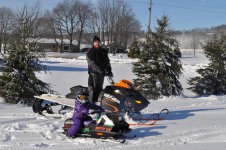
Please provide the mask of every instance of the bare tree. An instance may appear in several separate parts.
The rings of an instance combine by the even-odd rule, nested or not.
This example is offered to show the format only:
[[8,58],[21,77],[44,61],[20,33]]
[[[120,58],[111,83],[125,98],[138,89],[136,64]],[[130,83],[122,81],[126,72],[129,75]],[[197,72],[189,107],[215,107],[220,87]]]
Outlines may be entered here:
[[43,22],[42,26],[44,34],[48,34],[44,36],[47,36],[49,38],[53,38],[55,41],[57,45],[58,49],[59,52],[62,53],[64,49],[63,44],[64,35],[63,32],[63,25],[60,18],[53,13],[48,11],[46,11],[44,17],[42,18]]
[[193,48],[194,53],[194,57],[196,57],[196,50],[198,47],[200,43],[199,36],[198,38],[198,33],[196,32],[192,32],[192,35],[191,44]]
[[101,34],[100,33],[100,16],[99,16],[97,11],[93,10],[90,15],[88,20],[87,21],[87,30],[89,33],[93,33],[93,35]]
[[4,55],[6,52],[6,48],[7,50],[6,46],[8,42],[10,35],[10,34],[12,31],[13,25],[14,13],[10,8],[4,7],[0,7],[0,51],[2,54],[2,44],[3,46],[3,51]]
[[52,18],[51,14],[52,15],[50,11],[48,9],[47,12],[46,10],[40,18],[39,17],[39,22],[38,31],[39,35],[37,36],[44,38],[54,38],[53,34],[53,30],[52,28],[53,22],[51,22],[51,16]]
[[107,45],[113,44],[115,48],[116,49],[120,47],[126,48],[129,40],[134,32],[139,32],[140,30],[140,25],[138,21],[135,18],[131,8],[126,1],[110,0],[112,1],[106,0],[99,0],[97,9],[98,9],[99,14],[101,23],[100,26],[101,31],[103,31],[101,34],[102,40],[107,40]]
[[62,34],[67,34],[67,36],[70,42],[70,51],[73,52],[73,45],[72,41],[75,39],[74,34],[76,27],[79,25],[80,21],[78,17],[79,9],[81,6],[81,1],[79,0],[64,0],[64,1],[59,3],[53,10],[54,19],[56,19],[58,24],[59,30],[61,30]]
[[91,16],[93,14],[92,12],[92,8],[91,10],[90,4],[86,3],[81,3],[79,10],[78,17],[79,21],[80,21],[79,25],[80,25],[79,31],[78,42],[78,47],[80,50],[80,46],[82,35],[83,34],[85,25],[87,24],[89,19],[92,19]]
[[123,3],[121,6],[120,16],[118,21],[115,33],[116,35],[114,36],[118,36],[115,41],[119,44],[117,45],[121,45],[122,48],[126,49],[128,44],[128,42],[132,37],[133,34],[138,34],[136,33],[140,32],[140,23],[133,17],[135,16],[132,12],[132,10],[128,5],[127,3]]
[[78,47],[80,47],[80,45],[83,33],[85,32],[85,28],[87,27],[87,30],[91,29],[91,23],[90,19],[94,20],[94,14],[89,3],[86,3],[80,0],[63,0],[65,1],[59,3],[51,12],[46,11],[45,16],[41,19],[43,23],[43,25],[40,32],[44,34],[41,34],[48,37],[54,38],[56,43],[57,43],[59,50],[59,52],[63,52],[64,47],[63,44],[65,38],[69,39],[70,43],[70,49],[72,53],[74,50],[73,40],[78,39]]
[[107,36],[106,37],[108,37],[107,40],[107,45],[109,45],[109,40],[110,24],[111,24],[110,21],[110,15],[111,1],[105,0],[100,0],[98,1],[98,5],[97,7],[98,11],[100,18],[99,16],[100,22],[100,37],[102,41],[106,41],[105,40],[105,32]]
[[18,9],[16,14],[15,19],[13,33],[12,39],[13,37],[12,44],[12,49],[18,49],[28,50],[32,47],[27,46],[32,44],[30,43],[34,43],[37,41],[31,41],[31,39],[33,39],[37,38],[38,34],[38,30],[40,13],[41,13],[39,7],[36,5],[32,7],[29,8],[27,5],[25,5],[20,9]]

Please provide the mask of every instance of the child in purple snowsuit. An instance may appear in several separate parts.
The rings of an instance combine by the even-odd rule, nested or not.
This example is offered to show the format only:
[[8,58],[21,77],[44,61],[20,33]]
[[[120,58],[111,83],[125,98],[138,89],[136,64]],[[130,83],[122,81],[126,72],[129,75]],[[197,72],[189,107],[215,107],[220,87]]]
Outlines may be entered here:
[[84,89],[79,90],[77,96],[75,100],[75,104],[74,113],[72,119],[73,120],[73,124],[68,131],[67,136],[72,137],[74,137],[78,132],[84,125],[84,121],[86,120],[90,120],[90,117],[88,116],[89,112],[89,109],[100,110],[100,111],[104,111],[103,108],[88,101],[88,93],[87,89],[83,88]]

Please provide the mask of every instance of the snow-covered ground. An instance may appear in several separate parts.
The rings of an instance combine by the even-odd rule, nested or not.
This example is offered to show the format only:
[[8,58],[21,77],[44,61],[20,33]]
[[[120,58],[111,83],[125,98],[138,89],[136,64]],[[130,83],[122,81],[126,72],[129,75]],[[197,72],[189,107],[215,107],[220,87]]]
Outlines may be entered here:
[[[43,117],[33,113],[31,107],[6,104],[0,98],[0,150],[25,150],[38,149],[53,150],[57,149],[61,150],[70,149],[123,149],[136,150],[134,149],[173,150],[189,150],[193,149],[200,150],[224,150],[226,145],[226,95],[219,96],[197,97],[190,91],[186,89],[187,85],[187,79],[196,75],[195,70],[208,64],[208,60],[204,56],[202,51],[197,51],[195,58],[192,52],[184,50],[182,60],[184,71],[183,75],[180,79],[184,88],[184,96],[180,97],[164,97],[157,101],[151,101],[150,106],[143,111],[143,113],[150,114],[158,111],[163,108],[168,108],[170,113],[166,120],[160,121],[154,126],[133,127],[131,134],[135,134],[138,136],[134,139],[128,140],[125,144],[121,144],[109,142],[104,142],[98,139],[85,139],[83,138],[69,139],[62,134],[62,126],[65,119],[55,119]],[[71,86],[78,85],[87,85],[87,64],[84,55],[72,59],[55,57],[51,56],[41,62],[47,65],[50,71],[46,74],[43,72],[37,75],[43,80],[51,84],[54,90],[64,95],[68,93]],[[113,70],[115,82],[121,79],[132,79],[135,77],[132,72],[132,62],[137,60],[129,60],[125,55],[110,56]],[[108,85],[107,80],[104,85]]]

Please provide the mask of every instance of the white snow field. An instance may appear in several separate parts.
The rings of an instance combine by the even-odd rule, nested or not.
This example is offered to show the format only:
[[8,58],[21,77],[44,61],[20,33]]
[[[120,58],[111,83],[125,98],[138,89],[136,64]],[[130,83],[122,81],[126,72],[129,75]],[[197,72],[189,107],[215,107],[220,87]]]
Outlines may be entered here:
[[[181,81],[184,88],[184,95],[180,97],[164,97],[156,101],[151,101],[151,104],[142,112],[146,114],[157,112],[163,108],[167,108],[171,111],[166,119],[158,122],[152,126],[135,126],[130,134],[136,134],[136,138],[127,140],[124,144],[106,141],[98,139],[82,138],[68,139],[65,135],[61,133],[64,119],[57,119],[49,118],[33,113],[32,108],[24,106],[5,104],[0,98],[0,150],[30,150],[34,149],[43,150],[76,150],[83,149],[95,150],[99,149],[126,150],[179,150],[225,150],[226,144],[226,95],[218,96],[198,97],[193,93],[185,88],[189,86],[185,83],[187,79],[196,75],[195,70],[208,64],[208,60],[204,56],[202,51],[198,51],[195,58],[191,51],[184,51],[182,60],[184,71]],[[68,93],[71,86],[78,85],[87,86],[87,65],[84,55],[76,59],[56,58],[50,57],[41,63],[46,64],[51,71],[46,74],[43,72],[37,75],[43,80],[52,84],[53,89],[63,95]],[[132,61],[123,55],[110,56],[113,70],[115,82],[121,79],[132,79],[135,77],[132,72]],[[108,85],[107,80],[104,85]]]

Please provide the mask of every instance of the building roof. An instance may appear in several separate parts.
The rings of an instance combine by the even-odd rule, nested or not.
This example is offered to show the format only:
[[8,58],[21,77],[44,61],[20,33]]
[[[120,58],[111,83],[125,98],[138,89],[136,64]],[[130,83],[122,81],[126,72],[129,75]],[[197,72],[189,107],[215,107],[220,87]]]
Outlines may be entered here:
[[[43,38],[36,39],[34,38],[29,38],[28,41],[30,43],[34,42],[39,43],[45,43],[52,44],[56,44],[56,43],[55,39]],[[66,39],[63,39],[63,44],[70,44],[70,40]],[[74,45],[78,45],[78,44],[77,40],[73,40],[72,43]],[[60,44],[61,40],[60,39],[56,39],[58,43],[59,42]]]

